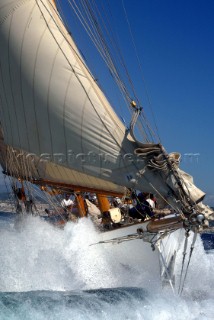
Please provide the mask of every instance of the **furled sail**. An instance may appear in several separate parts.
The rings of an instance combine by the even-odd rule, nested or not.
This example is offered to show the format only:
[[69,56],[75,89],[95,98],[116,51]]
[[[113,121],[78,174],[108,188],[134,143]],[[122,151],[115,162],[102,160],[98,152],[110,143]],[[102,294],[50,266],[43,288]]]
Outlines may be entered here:
[[192,195],[189,188],[185,191],[186,182],[179,183],[183,178],[175,166],[175,159],[167,155],[161,145],[149,144],[145,145],[137,141],[133,135],[128,134],[126,128],[114,111],[87,67],[76,45],[64,26],[52,0],[0,0],[0,91],[1,123],[3,131],[4,143],[27,156],[35,156],[38,176],[54,181],[69,182],[78,185],[95,187],[101,190],[122,190],[122,186],[131,187],[149,192],[158,192],[177,209],[193,204],[203,198],[204,193],[194,187],[197,192],[197,197]]

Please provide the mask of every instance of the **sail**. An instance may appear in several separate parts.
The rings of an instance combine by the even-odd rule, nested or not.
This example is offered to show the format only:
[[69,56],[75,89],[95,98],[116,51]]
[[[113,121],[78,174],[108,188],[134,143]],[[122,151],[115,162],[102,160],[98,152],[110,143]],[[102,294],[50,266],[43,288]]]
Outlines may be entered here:
[[[129,135],[124,125],[116,114],[91,73],[88,69],[74,41],[64,26],[52,0],[0,0],[0,92],[1,122],[5,144],[37,158],[37,169],[41,176],[48,175],[50,179],[63,182],[67,179],[77,185],[95,185],[104,190],[116,190],[122,186],[131,187],[149,192],[158,192],[168,199],[176,208],[182,206],[175,200],[183,197],[179,190],[178,180],[181,176],[175,168],[176,178],[170,168],[175,159],[169,159],[161,145],[148,144],[144,145],[136,140],[134,135]],[[203,197],[204,193],[199,190],[199,195],[193,200],[189,194],[187,201],[192,201],[196,202]]]
[[[111,162],[111,166],[117,167],[117,159],[125,133],[125,128],[108,103],[92,76],[87,69],[76,46],[62,24],[56,12],[52,1],[13,1],[9,3],[1,0],[1,47],[5,49],[1,53],[1,90],[2,122],[5,143],[15,148],[30,152],[47,159],[48,155],[52,159],[75,169],[102,178],[106,173],[101,171],[101,161]],[[81,175],[79,181],[83,182]]]

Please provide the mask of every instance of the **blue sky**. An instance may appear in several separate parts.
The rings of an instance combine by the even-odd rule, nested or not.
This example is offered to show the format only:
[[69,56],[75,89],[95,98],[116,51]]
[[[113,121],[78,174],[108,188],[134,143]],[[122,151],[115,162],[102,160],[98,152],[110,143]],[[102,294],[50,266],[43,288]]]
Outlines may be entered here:
[[[109,4],[112,14],[110,18],[111,25],[117,35],[122,52],[136,89],[145,111],[153,126],[154,124],[149,105],[145,95],[145,88],[132,44],[122,4],[124,4],[143,70],[143,74],[162,143],[168,152],[179,151],[182,156],[181,168],[193,175],[196,184],[209,194],[214,194],[214,170],[213,166],[214,150],[213,146],[214,98],[214,1],[210,0],[185,0],[122,0],[100,0],[98,5],[102,3]],[[66,1],[62,1],[64,11],[69,22],[70,29],[88,64],[120,116],[124,116],[128,123],[129,116],[113,89],[108,73],[104,72],[101,60],[95,55],[94,50],[90,46],[90,41],[84,33],[80,33],[79,27],[68,7],[64,5]]]

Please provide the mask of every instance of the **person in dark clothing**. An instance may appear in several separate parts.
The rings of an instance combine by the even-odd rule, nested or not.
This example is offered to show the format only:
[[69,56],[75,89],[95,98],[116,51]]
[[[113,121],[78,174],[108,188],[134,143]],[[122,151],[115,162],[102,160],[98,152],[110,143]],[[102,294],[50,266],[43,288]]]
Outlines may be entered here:
[[147,201],[146,202],[146,197],[144,193],[139,193],[136,198],[137,204],[137,205],[129,210],[129,216],[133,218],[134,219],[140,219],[143,221],[144,221],[146,217],[151,217],[154,215],[152,211],[151,207]]

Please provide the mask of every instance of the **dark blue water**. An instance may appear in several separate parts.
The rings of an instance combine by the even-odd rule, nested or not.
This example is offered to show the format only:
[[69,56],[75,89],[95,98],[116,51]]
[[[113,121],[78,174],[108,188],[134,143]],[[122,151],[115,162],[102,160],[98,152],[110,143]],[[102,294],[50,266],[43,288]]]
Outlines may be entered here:
[[[214,300],[213,289],[214,282],[213,271],[214,255],[205,253],[202,242],[198,239],[182,297],[173,294],[170,288],[162,288],[158,280],[151,274],[145,272],[140,264],[136,262],[137,252],[134,260],[132,253],[127,251],[125,246],[119,247],[117,255],[113,254],[112,246],[104,250],[102,246],[95,246],[89,247],[89,243],[97,242],[98,236],[91,222],[85,219],[76,224],[70,223],[62,230],[38,218],[17,219],[17,216],[11,213],[0,213],[0,320],[8,319],[19,320],[24,319],[28,320],[59,319],[118,319],[156,319],[160,320],[179,319],[214,319],[213,304]],[[181,270],[177,270],[178,275]]]
[[187,296],[184,298],[177,297],[164,293],[161,295],[155,294],[151,295],[143,289],[139,288],[122,288],[102,289],[83,291],[69,291],[65,292],[51,291],[39,291],[8,293],[0,293],[0,320],[9,319],[25,320],[62,319],[66,320],[71,319],[75,320],[80,319],[110,319],[114,320],[131,319],[135,320],[137,319],[160,320],[178,319],[182,320],[187,319],[213,319],[214,314],[212,306],[213,300],[203,293],[197,293],[195,297]]
[[214,250],[214,233],[212,232],[208,233],[205,233],[201,235],[201,236],[205,250],[208,252],[206,253],[212,252],[210,251]]
[[95,319],[136,319],[136,316],[139,311],[134,310],[134,308],[144,308],[145,304],[149,307],[150,303],[144,290],[135,288],[117,288],[115,289],[104,289],[88,291],[74,292],[41,291],[22,293],[4,293],[0,294],[0,310],[1,319],[8,318],[15,319]]

